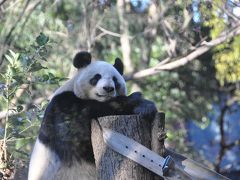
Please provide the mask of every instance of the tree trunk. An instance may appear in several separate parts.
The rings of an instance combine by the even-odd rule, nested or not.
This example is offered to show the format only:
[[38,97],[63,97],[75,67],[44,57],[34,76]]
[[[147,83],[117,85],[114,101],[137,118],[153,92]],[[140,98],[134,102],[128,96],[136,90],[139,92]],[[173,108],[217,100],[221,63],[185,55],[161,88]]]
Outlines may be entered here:
[[[103,140],[102,132],[99,126],[110,129],[117,132],[121,133],[126,136],[133,139],[143,145],[151,149],[151,137],[156,138],[157,136],[155,133],[153,136],[152,126],[151,122],[146,120],[141,119],[136,115],[123,115],[119,116],[107,116],[99,118],[98,117],[99,125],[95,119],[92,123],[92,142],[95,159],[97,171],[97,179],[102,180],[136,179],[137,180],[151,180],[154,178],[154,174],[145,168],[140,165],[114,151],[110,148],[107,147]],[[154,147],[159,149],[160,145],[155,144]],[[156,144],[160,141],[155,141]]]
[[134,69],[133,66],[131,59],[131,45],[129,37],[129,26],[128,22],[124,16],[125,12],[125,1],[123,0],[117,0],[117,10],[119,21],[120,35],[121,33],[120,39],[121,47],[122,51],[123,61],[125,68],[125,72],[128,73],[132,73]]

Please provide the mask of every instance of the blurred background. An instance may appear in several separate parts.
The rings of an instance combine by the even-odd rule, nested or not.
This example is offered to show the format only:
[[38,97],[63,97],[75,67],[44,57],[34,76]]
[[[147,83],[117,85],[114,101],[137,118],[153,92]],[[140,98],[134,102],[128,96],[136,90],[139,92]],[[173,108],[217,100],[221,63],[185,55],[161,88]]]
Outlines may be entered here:
[[7,179],[12,177],[16,168],[27,167],[32,146],[36,138],[42,117],[50,96],[66,79],[71,77],[75,71],[72,65],[72,59],[76,52],[83,50],[91,52],[94,58],[104,60],[112,63],[116,57],[120,57],[124,63],[128,92],[141,91],[147,99],[154,101],[157,105],[159,111],[166,112],[166,128],[168,137],[165,142],[166,146],[203,164],[207,167],[227,176],[234,180],[240,177],[240,61],[240,1],[234,0],[101,0],[0,0],[0,143],[0,178]]

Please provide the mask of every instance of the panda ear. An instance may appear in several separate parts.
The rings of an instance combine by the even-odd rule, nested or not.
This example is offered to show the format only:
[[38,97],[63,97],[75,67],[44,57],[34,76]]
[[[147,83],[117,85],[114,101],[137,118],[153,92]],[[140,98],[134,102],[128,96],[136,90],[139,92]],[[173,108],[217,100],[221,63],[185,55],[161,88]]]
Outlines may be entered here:
[[113,65],[118,71],[121,75],[123,75],[124,67],[122,62],[120,58],[116,58],[115,61],[114,65]]
[[81,51],[83,52],[78,52],[75,56],[73,60],[73,63],[74,67],[78,68],[78,69],[86,66],[90,64],[91,62],[91,54],[87,52]]

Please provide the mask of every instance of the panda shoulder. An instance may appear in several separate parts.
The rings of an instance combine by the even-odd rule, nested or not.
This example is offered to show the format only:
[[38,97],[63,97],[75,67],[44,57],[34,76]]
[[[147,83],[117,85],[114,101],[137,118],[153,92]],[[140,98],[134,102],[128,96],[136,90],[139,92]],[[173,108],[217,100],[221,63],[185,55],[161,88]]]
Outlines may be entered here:
[[68,101],[73,101],[79,99],[74,93],[75,92],[70,91],[67,91],[63,92],[54,96],[51,101],[52,102],[66,101],[64,102]]
[[58,94],[52,98],[48,106],[48,108],[52,109],[53,108],[63,109],[70,108],[74,105],[79,104],[81,99],[78,98],[74,93],[75,92],[69,91],[64,91],[66,92],[61,92],[63,93]]

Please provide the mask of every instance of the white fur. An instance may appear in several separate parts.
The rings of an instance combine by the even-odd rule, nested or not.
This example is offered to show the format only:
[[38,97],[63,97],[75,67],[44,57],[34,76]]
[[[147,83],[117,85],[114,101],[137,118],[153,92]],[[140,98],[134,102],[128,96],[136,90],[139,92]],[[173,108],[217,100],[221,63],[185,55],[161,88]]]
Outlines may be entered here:
[[[93,62],[87,66],[79,70],[75,76],[69,80],[62,86],[58,89],[55,92],[52,97],[56,96],[56,95],[66,91],[73,91],[76,96],[83,99],[95,99],[101,101],[105,101],[112,97],[114,97],[118,95],[126,95],[127,90],[126,88],[126,84],[124,79],[112,65],[106,62],[102,61],[97,61]],[[117,81],[121,84],[121,88],[117,91],[114,91],[110,93],[106,93],[103,89],[103,86],[113,86],[114,88],[114,83],[112,79],[113,75],[114,76],[119,80]],[[96,86],[93,87],[93,86],[89,84],[89,80],[97,73],[99,73],[102,77],[99,81]],[[99,97],[95,94],[97,93],[104,96],[103,97]]]
[[64,85],[57,89],[51,97],[51,98],[57,95],[63,93],[61,92],[69,91],[73,91],[74,82],[74,78],[71,78],[73,79],[68,79],[70,80],[66,81]]
[[79,179],[84,180],[95,180],[96,178],[96,172],[95,165],[93,164],[88,163],[82,159],[81,164],[76,161],[70,166],[66,164],[61,163],[61,162],[57,155],[48,148],[37,139],[32,154],[30,163],[29,168],[28,180],[75,180]]
[[28,180],[43,180],[47,179],[51,180],[58,170],[60,166],[60,161],[59,159],[54,152],[53,152],[43,144],[37,139],[31,156],[30,163],[29,167]]
[[70,167],[66,165],[63,164],[59,169],[59,170],[53,180],[89,180],[96,180],[96,169],[95,164],[91,164],[86,162],[87,161],[82,160],[81,163],[81,164],[76,161],[74,161],[74,164]]

